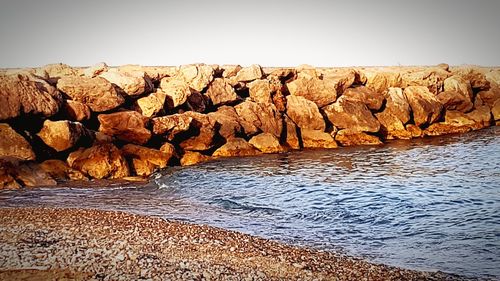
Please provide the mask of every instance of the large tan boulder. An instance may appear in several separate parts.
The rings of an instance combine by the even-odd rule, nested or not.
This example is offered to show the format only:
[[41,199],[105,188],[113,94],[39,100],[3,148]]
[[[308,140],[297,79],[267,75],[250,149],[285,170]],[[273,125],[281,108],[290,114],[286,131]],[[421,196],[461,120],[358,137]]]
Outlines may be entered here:
[[0,190],[14,190],[22,188],[21,184],[16,181],[15,176],[16,172],[16,168],[11,162],[7,161],[5,161],[0,158]]
[[401,88],[389,88],[385,93],[386,101],[386,105],[383,111],[375,114],[376,117],[381,125],[381,130],[387,139],[409,139],[412,137],[411,133],[406,130],[405,125],[410,119],[410,106]]
[[17,166],[15,170],[15,177],[17,182],[21,183],[25,186],[31,187],[54,186],[58,184],[48,173],[41,169],[38,163],[29,162],[27,163],[22,163]]
[[249,144],[250,144],[259,150],[264,153],[276,153],[285,152],[286,150],[281,145],[278,138],[272,134],[268,133],[263,133],[253,137],[249,140]]
[[225,78],[230,78],[236,76],[237,74],[242,68],[240,65],[222,65],[221,68],[223,70],[222,77]]
[[458,76],[451,76],[444,81],[444,91],[438,94],[437,97],[445,109],[450,110],[457,110],[461,111],[466,112],[470,111],[473,107],[473,92],[469,81],[465,80]]
[[335,140],[343,146],[347,146],[368,145],[381,145],[382,143],[378,137],[361,132],[356,132],[348,129],[344,129],[337,132],[335,136]]
[[336,85],[325,80],[313,77],[310,78],[306,77],[300,77],[286,84],[286,85],[291,95],[301,96],[317,104],[320,108],[335,102],[337,96],[336,89]]
[[36,156],[31,146],[25,138],[20,135],[7,124],[5,123],[0,123],[0,158],[13,158],[21,160],[35,160]]
[[442,91],[445,79],[447,79],[450,75],[450,73],[444,69],[440,67],[434,67],[430,68],[426,67],[424,68],[415,68],[401,74],[402,82],[401,86],[404,88],[411,86],[423,86],[428,88],[430,92],[435,95]]
[[280,137],[283,127],[282,120],[279,112],[273,104],[261,104],[246,100],[246,101],[235,106],[235,109],[240,119],[240,123],[244,130],[247,136],[252,136],[260,132],[271,133],[277,137]]
[[70,100],[66,100],[63,106],[63,110],[65,115],[69,120],[81,122],[82,121],[89,120],[91,117],[91,112],[90,107],[83,103],[76,101]]
[[441,112],[443,107],[435,95],[431,93],[427,87],[423,86],[410,86],[405,88],[403,92],[410,106],[413,113],[413,117],[415,125],[420,126],[429,125],[437,121],[441,115]]
[[28,114],[39,115],[47,117],[54,115],[59,111],[62,100],[60,93],[53,87],[43,80],[32,75],[26,75],[18,74],[20,75],[0,76],[0,120],[3,120],[18,117],[24,114]]
[[190,88],[197,92],[200,92],[208,86],[213,79],[214,73],[214,69],[208,65],[201,64],[199,65],[185,65],[181,66],[177,75],[176,78],[186,82]]
[[233,107],[227,106],[220,106],[216,112],[211,112],[207,114],[209,117],[213,118],[216,122],[220,124],[219,133],[223,138],[227,139],[241,135],[243,129],[239,121],[238,115]]
[[300,144],[301,140],[298,133],[299,129],[295,123],[286,115],[284,116],[285,128],[285,144],[292,149],[300,149]]
[[174,153],[166,149],[160,150],[154,149],[132,144],[128,144],[123,146],[121,150],[123,155],[127,158],[132,159],[132,163],[131,168],[137,175],[142,176],[148,176],[152,174],[157,168],[165,168],[170,160],[174,155]]
[[354,69],[350,69],[331,69],[323,70],[322,73],[323,79],[329,83],[335,85],[335,87],[337,94],[340,94],[350,87],[356,82],[359,82],[357,78],[358,74]]
[[368,68],[370,69],[360,70],[360,73],[365,77],[366,81],[365,86],[377,92],[384,93],[388,88],[395,87],[401,87],[402,81],[401,75],[399,70],[383,69],[378,69]]
[[213,105],[216,106],[230,104],[234,103],[240,99],[236,93],[234,89],[229,82],[222,78],[216,78],[209,86],[207,90],[206,94],[211,100]]
[[485,90],[489,89],[490,85],[490,83],[485,75],[482,70],[476,67],[472,66],[465,66],[461,67],[457,67],[453,68],[450,70],[453,75],[456,75],[461,77],[465,80],[470,82],[472,88],[474,89],[481,90]]
[[424,134],[430,136],[434,136],[447,134],[460,133],[468,132],[468,131],[481,129],[489,126],[491,122],[491,117],[490,110],[488,106],[481,106],[468,113],[464,113],[460,111],[448,110],[445,115],[445,121],[432,124],[424,130]]
[[491,113],[493,117],[494,121],[496,121],[498,126],[498,122],[500,119],[500,99],[497,99],[491,108]]
[[212,118],[208,115],[190,111],[183,113],[183,115],[190,117],[193,119],[189,136],[178,144],[183,150],[197,151],[204,151],[212,149],[216,144],[217,139],[216,138],[218,130],[220,125]]
[[336,142],[332,136],[328,133],[324,132],[320,130],[313,130],[305,128],[306,129],[301,129],[301,134],[303,146],[305,148],[337,148],[338,146]]
[[324,131],[326,127],[323,117],[319,111],[318,107],[314,102],[310,101],[305,98],[301,96],[290,95],[286,97],[287,101],[287,108],[286,113],[294,123],[301,128],[305,128]]
[[75,77],[83,75],[82,70],[81,70],[62,63],[57,63],[55,64],[49,64],[42,67],[41,66],[41,71],[43,71],[47,73],[48,77],[49,77],[48,82],[54,85],[57,83],[60,78],[69,77]]
[[329,120],[337,127],[343,129],[349,129],[358,132],[378,132],[380,128],[380,124],[376,118],[372,114],[365,104],[356,100],[352,100],[342,97],[338,101],[324,108],[324,110]]
[[217,157],[221,157],[244,156],[248,156],[257,155],[262,153],[250,144],[245,140],[241,138],[231,138],[222,146],[215,151],[212,156]]
[[80,123],[66,120],[56,121],[46,120],[43,124],[42,129],[37,134],[44,143],[58,152],[64,151],[76,147],[90,145],[93,141],[94,137],[92,133],[88,130]]
[[141,98],[137,99],[136,104],[142,114],[147,117],[152,117],[163,113],[165,108],[166,101],[167,95],[163,91],[159,90],[146,96]]
[[111,143],[100,143],[88,148],[81,148],[78,150],[69,154],[67,161],[69,166],[74,169],[78,170],[93,178],[100,179],[107,178],[114,179],[126,177],[130,175],[129,167],[126,160],[119,149]]
[[114,113],[97,115],[100,123],[99,131],[110,136],[114,136],[122,141],[138,144],[144,144],[151,138],[151,132],[146,128],[149,121],[149,118],[143,116],[139,113],[135,111],[123,111]]
[[193,121],[193,118],[185,114],[175,114],[171,115],[153,118],[152,121],[153,133],[157,135],[164,135],[170,140],[174,139],[176,135],[184,132],[188,131]]
[[155,82],[159,82],[162,78],[175,76],[179,70],[179,66],[146,66],[131,64],[126,64],[128,65],[123,65],[116,67],[109,68],[112,71],[129,73],[140,72],[145,73],[151,80]]
[[492,83],[490,89],[485,91],[481,91],[477,93],[475,103],[476,106],[486,105],[492,108],[496,101],[500,99],[500,86],[497,85]]
[[342,95],[346,98],[350,100],[355,100],[359,101],[363,103],[371,110],[378,111],[382,106],[385,99],[383,93],[374,91],[370,88],[363,86],[352,88],[347,88]]
[[40,169],[41,169],[54,179],[58,181],[73,180],[88,180],[88,178],[81,172],[77,170],[70,168],[67,163],[61,160],[54,159],[50,159],[43,162],[39,165]]
[[99,77],[91,78],[87,77],[67,76],[58,80],[57,84],[57,88],[68,96],[73,100],[84,103],[89,106],[92,111],[98,112],[102,112],[117,108],[119,106],[124,103],[124,98],[117,92],[115,88],[110,82],[103,78]]
[[250,66],[242,68],[238,71],[235,77],[235,80],[239,82],[250,82],[254,80],[261,79],[263,76],[262,68],[258,65],[255,64]]
[[106,72],[102,72],[99,76],[107,80],[121,89],[125,95],[130,96],[135,96],[144,94],[153,91],[153,85],[151,80],[146,73],[138,71],[134,72],[126,72],[108,71]]
[[200,163],[206,162],[212,159],[211,157],[194,151],[186,151],[184,155],[182,157],[180,161],[181,166],[189,166],[194,165]]
[[163,93],[165,93],[169,99],[168,100],[168,104],[171,109],[175,108],[184,104],[188,99],[192,92],[187,82],[178,79],[174,79],[169,77],[164,77],[161,81],[160,87]]
[[268,104],[273,103],[272,96],[273,89],[269,80],[265,79],[259,79],[247,84],[247,85],[249,92],[250,99],[255,102],[260,103]]
[[90,78],[95,77],[104,72],[108,71],[109,67],[108,66],[105,62],[102,62],[95,64],[84,69],[83,71],[83,75]]

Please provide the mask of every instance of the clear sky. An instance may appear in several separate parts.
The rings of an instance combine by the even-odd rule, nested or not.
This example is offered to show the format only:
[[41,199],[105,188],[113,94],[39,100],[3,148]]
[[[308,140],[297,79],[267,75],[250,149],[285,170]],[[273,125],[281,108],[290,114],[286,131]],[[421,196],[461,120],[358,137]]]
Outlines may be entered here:
[[386,65],[426,65],[444,62],[455,65],[462,64],[500,65],[500,0],[398,0],[316,1],[276,0],[240,1],[236,0],[208,1],[181,0],[177,1],[61,0],[0,0],[0,67],[40,66],[48,63],[61,62],[77,66],[84,66],[104,61],[111,65],[129,64],[160,65],[175,65],[201,62],[208,63],[245,65],[256,63],[266,66],[295,66],[301,64],[321,66]]

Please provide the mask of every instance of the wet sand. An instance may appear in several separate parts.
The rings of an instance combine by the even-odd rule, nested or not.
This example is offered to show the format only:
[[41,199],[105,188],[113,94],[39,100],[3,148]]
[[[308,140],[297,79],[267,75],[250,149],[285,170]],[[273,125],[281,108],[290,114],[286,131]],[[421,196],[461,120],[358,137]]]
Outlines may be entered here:
[[295,247],[235,232],[212,227],[165,220],[161,218],[135,215],[121,212],[77,209],[22,208],[2,208],[0,212],[0,280],[188,280],[464,280],[465,278],[438,272],[420,272],[383,265],[372,264],[362,260],[338,254]]

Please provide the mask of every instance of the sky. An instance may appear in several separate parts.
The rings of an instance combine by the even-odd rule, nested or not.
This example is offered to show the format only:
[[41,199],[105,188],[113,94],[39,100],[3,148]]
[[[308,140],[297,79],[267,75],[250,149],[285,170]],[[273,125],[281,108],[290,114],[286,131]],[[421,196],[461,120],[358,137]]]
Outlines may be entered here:
[[193,63],[250,65],[255,63],[264,66],[296,66],[302,64],[318,66],[427,65],[446,63],[451,65],[472,64],[500,66],[500,0],[359,0],[355,1],[315,0],[300,1],[292,0],[259,0],[255,1],[227,0],[198,1],[190,0],[139,1],[115,0],[0,0],[0,67],[32,67],[61,62],[76,66],[88,66],[102,61],[110,65],[134,64],[151,65],[177,65]]

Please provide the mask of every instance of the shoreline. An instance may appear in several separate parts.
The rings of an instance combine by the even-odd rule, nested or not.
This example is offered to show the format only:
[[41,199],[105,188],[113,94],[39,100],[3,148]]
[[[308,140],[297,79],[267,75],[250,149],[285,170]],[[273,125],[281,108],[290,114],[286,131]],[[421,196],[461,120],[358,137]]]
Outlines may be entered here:
[[135,215],[123,212],[87,209],[28,208],[0,208],[0,259],[0,279],[21,280],[22,276],[43,277],[68,276],[77,280],[94,280],[147,279],[158,280],[168,278],[175,280],[332,280],[360,280],[364,278],[371,280],[469,280],[469,278],[441,272],[424,272],[371,263],[364,260],[332,252],[324,252],[285,244],[219,228],[163,219],[158,217]]

